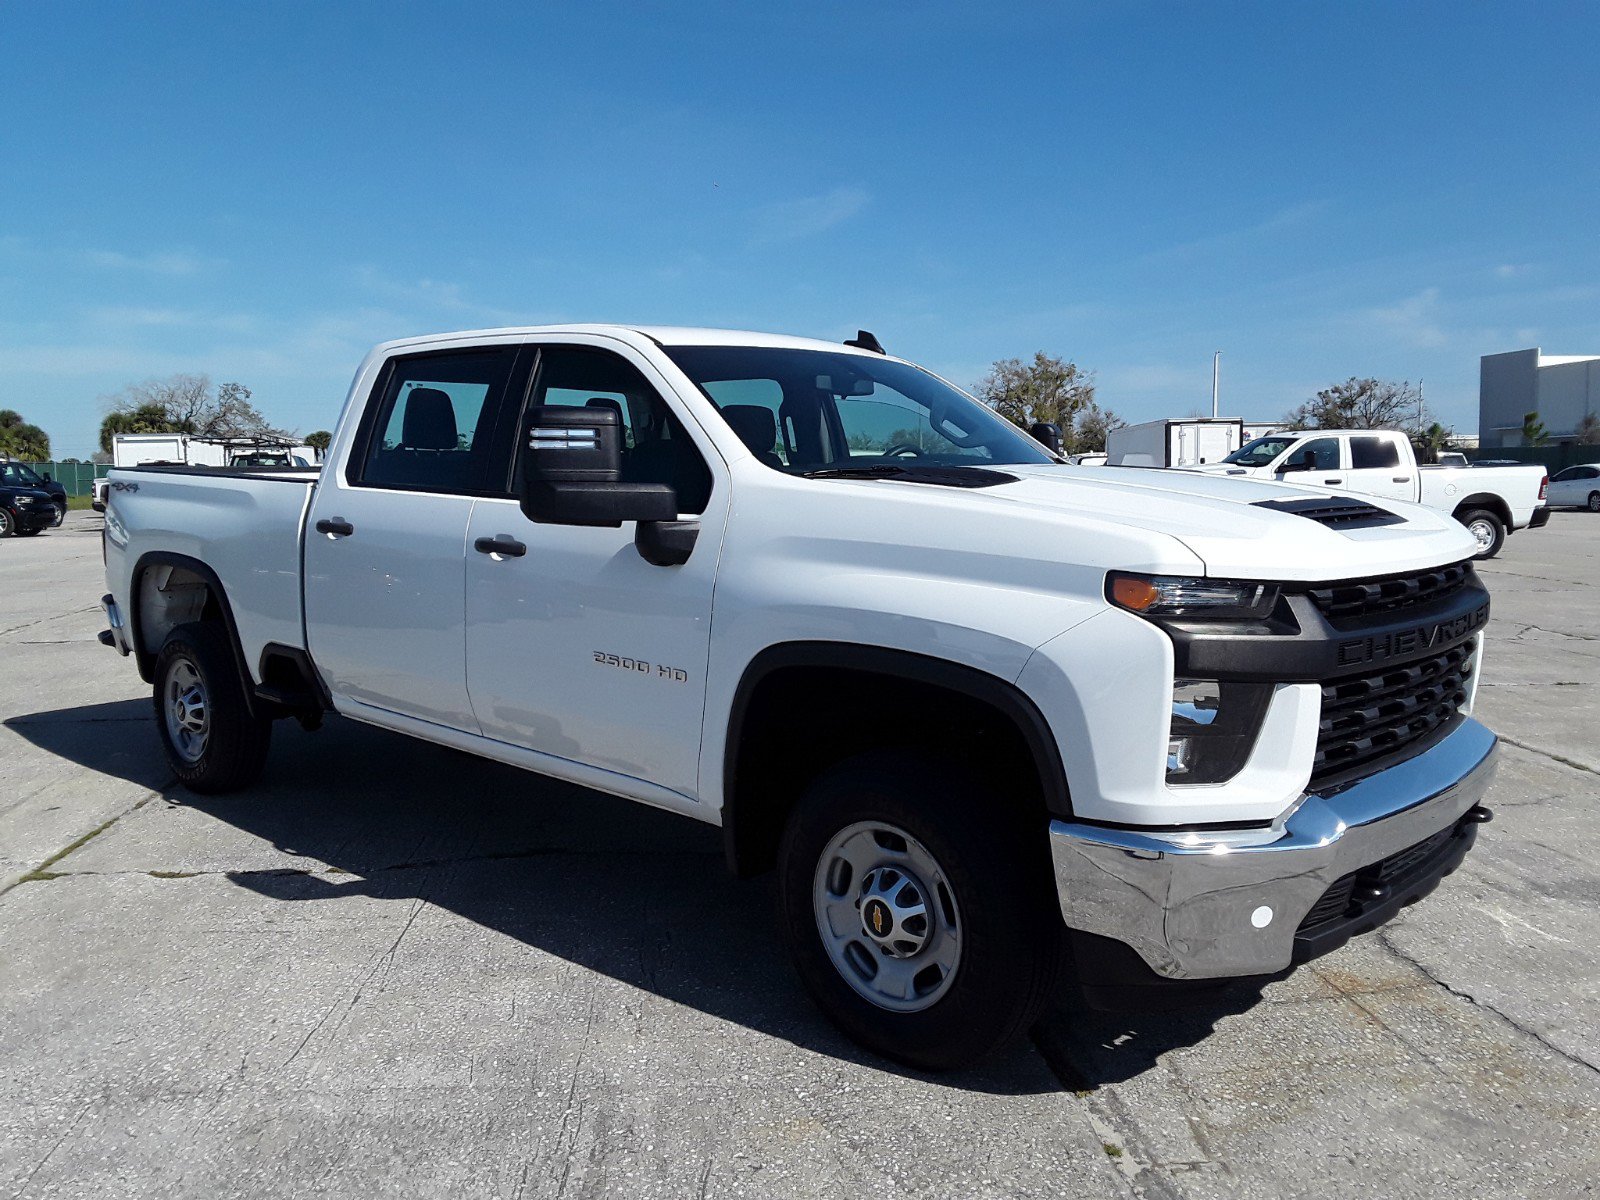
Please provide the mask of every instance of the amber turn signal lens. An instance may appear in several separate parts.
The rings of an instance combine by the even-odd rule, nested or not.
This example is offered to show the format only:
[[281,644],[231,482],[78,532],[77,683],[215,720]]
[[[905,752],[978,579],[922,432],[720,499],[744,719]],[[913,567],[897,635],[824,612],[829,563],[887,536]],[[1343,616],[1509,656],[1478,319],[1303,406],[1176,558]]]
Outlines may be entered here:
[[1113,577],[1111,588],[1111,596],[1114,602],[1123,607],[1142,612],[1156,602],[1160,595],[1158,587],[1149,580],[1124,576]]

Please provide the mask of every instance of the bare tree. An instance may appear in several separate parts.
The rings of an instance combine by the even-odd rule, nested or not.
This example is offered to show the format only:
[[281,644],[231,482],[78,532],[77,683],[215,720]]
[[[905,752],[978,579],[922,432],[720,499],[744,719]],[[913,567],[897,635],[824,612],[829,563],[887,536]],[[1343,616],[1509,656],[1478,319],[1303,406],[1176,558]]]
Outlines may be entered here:
[[108,413],[101,426],[101,450],[109,451],[113,434],[121,432],[178,432],[213,438],[286,438],[291,435],[272,426],[251,402],[252,390],[236,381],[214,386],[207,375],[182,374],[132,385],[107,398]]
[[1421,390],[1407,381],[1399,382],[1353,377],[1345,382],[1319,391],[1314,398],[1301,405],[1286,416],[1283,422],[1291,429],[1345,428],[1402,430],[1414,435],[1421,434],[1432,421],[1423,404]]
[[1578,445],[1595,445],[1600,444],[1600,417],[1591,412],[1585,414],[1578,424],[1575,431],[1575,440]]

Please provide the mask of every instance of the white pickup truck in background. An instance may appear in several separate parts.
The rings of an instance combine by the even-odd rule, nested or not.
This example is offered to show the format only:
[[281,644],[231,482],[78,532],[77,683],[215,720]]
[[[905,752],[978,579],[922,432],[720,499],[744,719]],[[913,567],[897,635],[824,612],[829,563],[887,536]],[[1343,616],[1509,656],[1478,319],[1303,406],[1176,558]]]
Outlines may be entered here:
[[1478,544],[1478,558],[1494,558],[1510,532],[1546,524],[1550,514],[1544,503],[1548,478],[1544,466],[1419,466],[1410,440],[1399,431],[1351,429],[1274,433],[1255,439],[1217,463],[1189,469],[1211,474],[1269,479],[1379,498],[1415,502],[1449,513],[1469,529]]
[[273,721],[340,715],[720,825],[730,866],[743,875],[777,868],[781,931],[803,983],[830,1018],[864,1045],[924,1068],[967,1064],[1030,1027],[1065,969],[1097,1004],[1285,970],[1383,922],[1458,866],[1481,825],[1497,739],[1471,717],[1489,599],[1471,564],[1475,541],[1450,517],[1400,499],[1380,505],[1249,478],[1071,466],[967,395],[862,336],[847,344],[720,330],[584,325],[459,333],[379,345],[359,367],[322,469],[146,467],[112,471],[105,529],[107,644],[134,658],[152,693],[159,743],[179,780],[202,792],[245,788],[264,767]]

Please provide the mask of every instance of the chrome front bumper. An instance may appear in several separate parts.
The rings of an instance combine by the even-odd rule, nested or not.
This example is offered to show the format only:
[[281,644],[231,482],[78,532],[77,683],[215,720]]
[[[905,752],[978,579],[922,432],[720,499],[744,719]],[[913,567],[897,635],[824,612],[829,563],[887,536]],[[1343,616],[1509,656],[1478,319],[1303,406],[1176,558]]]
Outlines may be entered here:
[[1424,753],[1327,795],[1309,795],[1270,830],[1165,832],[1105,828],[1057,820],[1050,824],[1050,838],[1061,911],[1068,927],[1127,943],[1157,975],[1169,979],[1224,978],[1275,973],[1292,965],[1297,927],[1331,885],[1344,876],[1408,848],[1460,821],[1485,795],[1498,754],[1495,734],[1470,719]]

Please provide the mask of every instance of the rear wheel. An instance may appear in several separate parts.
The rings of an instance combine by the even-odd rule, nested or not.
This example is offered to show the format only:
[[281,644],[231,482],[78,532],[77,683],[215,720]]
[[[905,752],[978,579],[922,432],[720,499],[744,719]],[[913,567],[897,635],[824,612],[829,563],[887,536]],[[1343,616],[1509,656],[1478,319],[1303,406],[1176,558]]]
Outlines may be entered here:
[[1045,1009],[1056,978],[1063,928],[1051,879],[1044,829],[1030,830],[1003,799],[958,765],[885,753],[860,756],[825,772],[807,791],[789,821],[780,852],[780,894],[784,932],[803,983],[827,1016],[849,1036],[874,1051],[921,1068],[944,1069],[969,1065],[1026,1032]]
[[1489,559],[1496,556],[1504,543],[1506,532],[1504,524],[1497,515],[1487,510],[1472,510],[1460,515],[1459,520],[1473,535],[1479,547],[1474,557],[1478,559]]
[[198,793],[215,794],[247,787],[260,773],[270,741],[270,722],[252,714],[227,630],[220,622],[208,621],[180,625],[169,634],[155,662],[153,699],[158,733],[170,764],[181,783]]
[[55,515],[50,528],[60,528],[63,524],[68,510],[66,502],[54,503],[55,511]]

